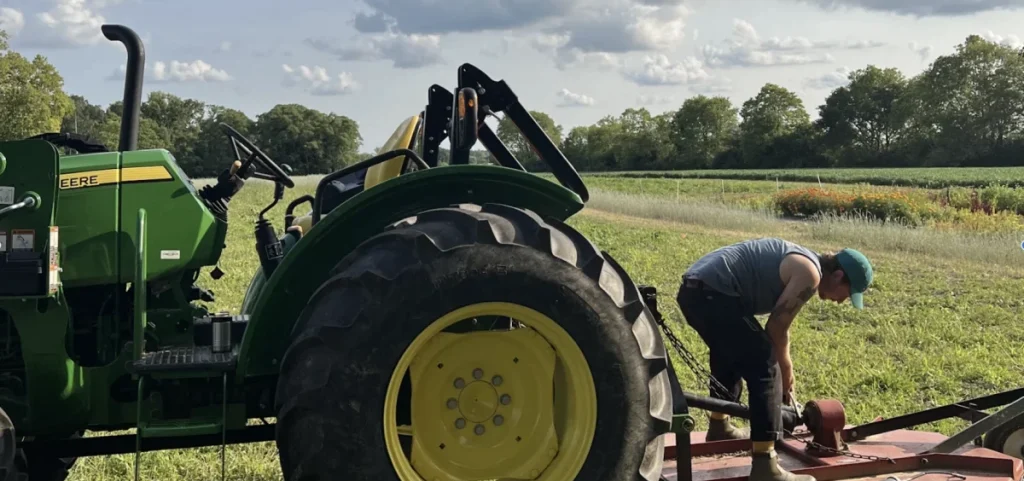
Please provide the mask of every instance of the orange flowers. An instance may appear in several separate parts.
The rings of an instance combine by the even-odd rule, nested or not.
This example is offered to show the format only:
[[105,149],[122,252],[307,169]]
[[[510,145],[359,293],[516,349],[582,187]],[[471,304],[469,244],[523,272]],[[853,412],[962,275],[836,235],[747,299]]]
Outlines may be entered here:
[[809,188],[784,191],[776,195],[774,201],[776,206],[784,215],[793,216],[838,215],[863,215],[885,221],[892,221],[917,225],[922,221],[920,212],[928,210],[921,202],[900,191],[862,192],[856,193],[835,191],[818,188]]

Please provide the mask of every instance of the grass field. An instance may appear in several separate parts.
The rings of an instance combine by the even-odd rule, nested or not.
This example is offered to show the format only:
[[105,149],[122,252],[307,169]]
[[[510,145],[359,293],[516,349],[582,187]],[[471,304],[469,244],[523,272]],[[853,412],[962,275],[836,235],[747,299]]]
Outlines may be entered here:
[[[851,245],[865,252],[875,264],[876,280],[862,311],[813,299],[800,314],[793,328],[792,345],[798,399],[835,398],[844,401],[850,422],[858,423],[1021,386],[1024,363],[1019,351],[1024,339],[1019,320],[1024,312],[1024,254],[1013,236],[973,236],[927,231],[910,232],[902,228],[841,220],[818,223],[787,222],[744,209],[700,202],[700,195],[678,201],[671,198],[650,199],[626,192],[595,190],[590,208],[569,222],[620,261],[637,282],[655,285],[661,294],[661,308],[698,359],[705,359],[706,351],[683,321],[673,299],[679,276],[699,256],[722,245],[753,237],[779,235],[821,251]],[[216,282],[204,270],[201,283],[217,294],[216,308],[238,312],[245,287],[258,263],[253,245],[252,223],[272,194],[266,182],[252,181],[232,204],[228,247],[221,265],[228,275]],[[167,481],[220,479],[219,450],[215,447],[143,454],[141,467],[142,479]],[[281,479],[274,443],[228,447],[228,479],[265,481]],[[69,479],[105,481],[131,479],[133,455],[81,459]],[[276,228],[280,231],[285,203],[313,190],[316,181],[305,177],[270,214]],[[674,362],[686,388],[700,393],[706,390],[677,358]],[[963,424],[953,420],[928,427],[948,434]],[[698,415],[701,428],[706,421]]]
[[[679,201],[723,204],[782,215],[783,211],[776,202],[779,195],[797,192],[817,192],[816,197],[826,194],[841,197],[872,196],[882,198],[902,196],[898,203],[909,212],[915,212],[920,226],[936,230],[1019,234],[1024,230],[1024,189],[1005,187],[972,188],[952,187],[940,189],[900,186],[782,181],[674,178],[591,176],[586,178],[588,186],[592,189],[648,198],[654,201]],[[972,196],[977,196],[978,210],[971,210]],[[984,212],[981,207],[987,205],[994,210],[990,213]],[[898,211],[880,209],[891,214]]]
[[949,186],[982,187],[992,184],[1002,184],[1016,187],[1024,185],[1024,167],[973,167],[969,168],[945,167],[933,168],[892,168],[792,169],[752,169],[736,170],[724,169],[712,170],[644,171],[592,173],[587,176],[637,177],[652,178],[690,178],[768,180],[838,183],[866,183],[878,185],[907,186],[938,188]]

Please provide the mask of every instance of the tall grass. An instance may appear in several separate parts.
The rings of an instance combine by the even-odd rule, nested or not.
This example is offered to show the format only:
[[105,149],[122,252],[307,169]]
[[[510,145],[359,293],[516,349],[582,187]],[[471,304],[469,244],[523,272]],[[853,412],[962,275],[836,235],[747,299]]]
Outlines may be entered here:
[[619,192],[591,189],[591,195],[586,208],[636,217],[685,223],[730,230],[764,230],[777,227],[780,220],[769,209],[735,207],[720,202],[683,199],[678,201],[657,196],[630,194]]
[[785,232],[802,234],[816,240],[853,246],[868,246],[877,250],[912,253],[978,262],[1006,265],[1024,266],[1024,254],[1020,246],[1020,241],[1014,233],[986,233],[915,228],[891,222],[885,223],[867,217],[826,215],[816,216],[806,221],[785,220],[768,210],[737,207],[711,201],[679,200],[599,190],[592,190],[587,207],[595,210],[642,218],[668,221],[725,230],[737,230],[765,235],[781,235]]

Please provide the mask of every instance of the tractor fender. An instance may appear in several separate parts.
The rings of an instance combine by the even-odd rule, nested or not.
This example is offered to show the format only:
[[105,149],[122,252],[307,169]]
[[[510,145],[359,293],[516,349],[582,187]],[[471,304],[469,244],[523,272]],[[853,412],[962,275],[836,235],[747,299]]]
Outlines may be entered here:
[[532,210],[540,215],[564,221],[585,206],[578,195],[560,185],[533,174],[505,167],[486,165],[456,165],[437,167],[410,173],[391,179],[353,197],[326,215],[290,249],[268,279],[258,270],[246,293],[241,314],[250,316],[239,350],[237,383],[242,383],[246,377],[276,375],[296,321],[316,289],[327,280],[331,269],[347,254],[363,242],[392,224],[426,210],[464,203],[498,203]]

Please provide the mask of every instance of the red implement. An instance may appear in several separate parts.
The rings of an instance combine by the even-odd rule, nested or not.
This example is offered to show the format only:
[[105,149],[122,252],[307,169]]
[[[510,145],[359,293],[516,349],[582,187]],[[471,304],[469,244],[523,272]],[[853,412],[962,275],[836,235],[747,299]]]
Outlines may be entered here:
[[[918,455],[924,451],[947,438],[943,435],[927,432],[900,430],[874,436],[847,446],[850,452],[866,456],[874,456],[891,459],[864,459],[845,456],[816,457],[805,452],[806,445],[797,440],[789,439],[777,446],[781,466],[797,474],[808,474],[816,477],[817,481],[850,480],[870,480],[881,481],[890,476],[895,476],[902,481],[920,475],[916,481],[949,481],[953,479],[968,481],[1020,481],[1024,476],[1024,461],[988,449],[967,445],[952,454]],[[691,433],[692,450],[692,481],[745,481],[750,470],[749,441],[725,441],[704,443],[704,432]],[[663,476],[667,481],[681,481],[686,478],[677,475],[675,436],[669,434],[666,443],[666,458]],[[956,473],[964,477],[953,476],[948,473]]]
[[[882,433],[852,442],[844,440],[843,430],[848,429],[842,404],[831,399],[808,403],[804,413],[808,430],[793,433],[799,439],[789,436],[776,446],[781,467],[795,473],[812,475],[819,481],[881,481],[891,477],[890,481],[1024,481],[1024,460],[968,443],[949,454],[924,454],[930,449],[949,438],[938,433],[900,429]],[[675,436],[670,433],[666,439],[664,481],[746,481],[750,467],[750,440],[704,442],[705,432],[691,433],[690,462],[692,468],[688,477],[684,445],[677,449]]]

